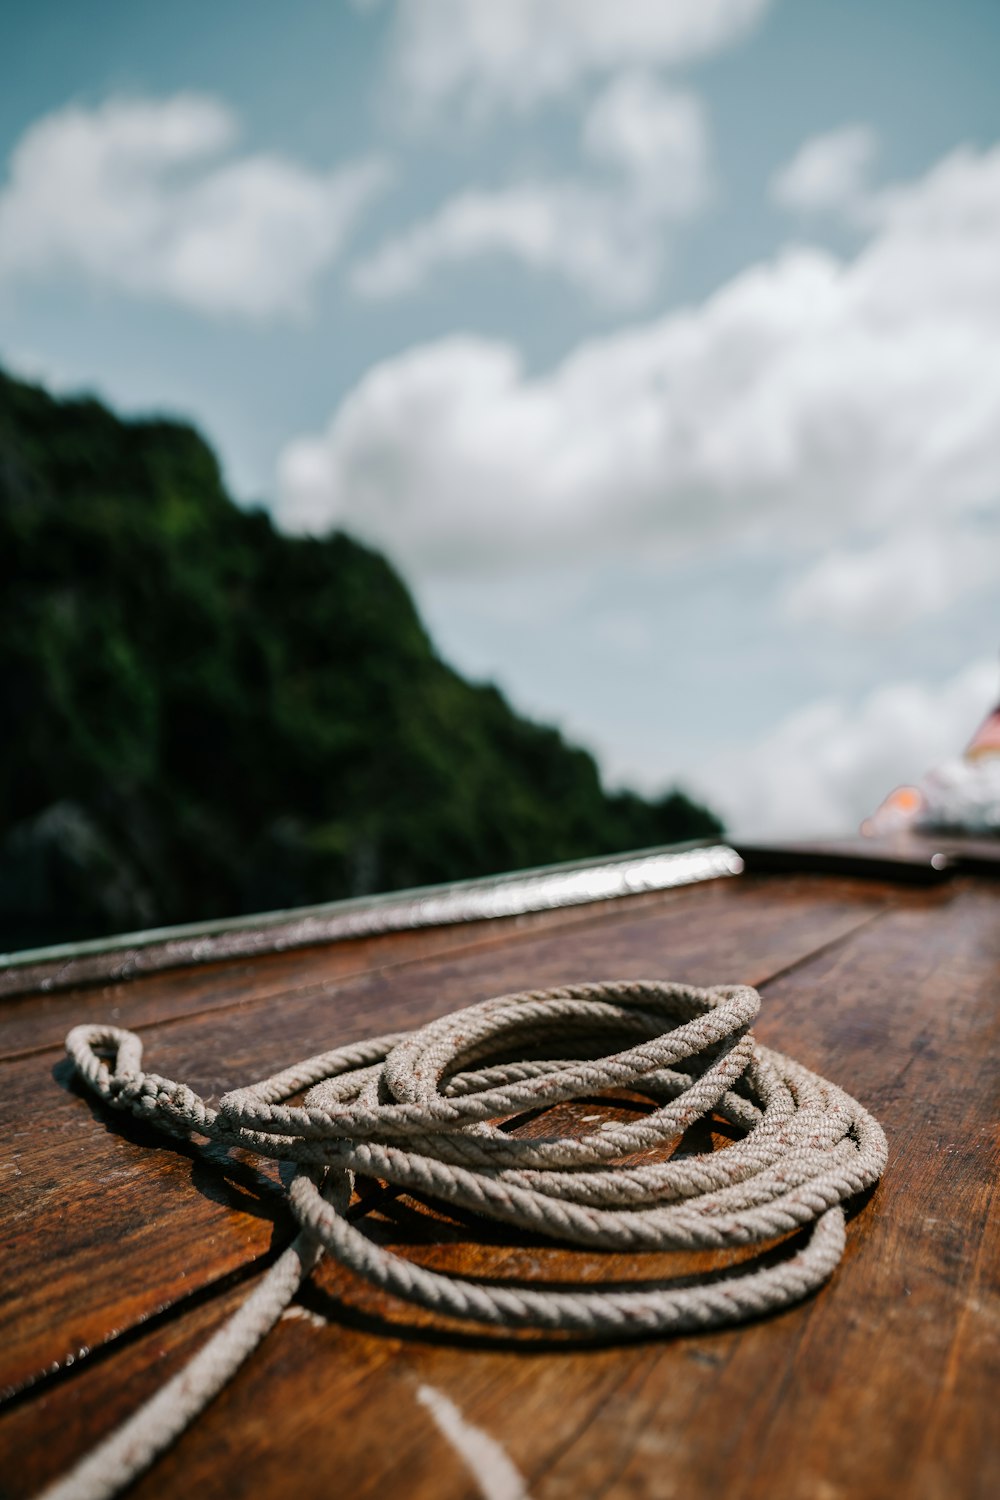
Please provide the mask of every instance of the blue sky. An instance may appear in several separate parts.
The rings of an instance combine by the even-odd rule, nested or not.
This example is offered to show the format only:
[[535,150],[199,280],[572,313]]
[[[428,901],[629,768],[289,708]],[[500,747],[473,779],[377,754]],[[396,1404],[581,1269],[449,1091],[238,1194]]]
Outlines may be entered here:
[[607,776],[657,788],[679,777],[750,832],[849,827],[890,784],[956,750],[995,691],[1000,533],[1000,97],[994,84],[1000,20],[996,4],[841,0],[394,0],[365,4],[68,5],[42,2],[7,11],[8,73],[0,102],[0,360],[63,389],[92,388],[123,409],[190,415],[216,444],[236,496],[269,504],[289,530],[344,524],[387,550],[412,585],[444,654],[472,675],[499,679],[517,705],[562,725],[597,751]]

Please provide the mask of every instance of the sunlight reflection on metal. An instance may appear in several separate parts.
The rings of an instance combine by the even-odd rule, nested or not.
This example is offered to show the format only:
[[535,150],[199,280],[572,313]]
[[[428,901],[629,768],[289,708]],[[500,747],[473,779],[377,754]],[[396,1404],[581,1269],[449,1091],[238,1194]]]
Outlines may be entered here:
[[535,911],[604,900],[683,885],[740,873],[743,864],[736,852],[722,845],[708,848],[652,855],[568,872],[552,872],[499,882],[494,887],[431,895],[416,902],[412,916],[415,926],[525,914]]

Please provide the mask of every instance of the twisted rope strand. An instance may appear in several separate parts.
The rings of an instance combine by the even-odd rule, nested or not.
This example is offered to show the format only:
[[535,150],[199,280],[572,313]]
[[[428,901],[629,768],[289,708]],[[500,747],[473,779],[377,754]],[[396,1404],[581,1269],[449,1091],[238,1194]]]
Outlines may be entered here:
[[[142,1044],[135,1034],[113,1026],[79,1026],[65,1044],[80,1077],[97,1097],[174,1135],[205,1137],[295,1165],[288,1200],[300,1233],[238,1311],[179,1374],[47,1494],[44,1500],[106,1500],[132,1481],[204,1408],[271,1328],[325,1249],[371,1284],[437,1313],[487,1324],[620,1338],[721,1326],[788,1306],[818,1287],[835,1269],[845,1244],[844,1202],[877,1181],[886,1163],[886,1140],[879,1124],[849,1095],[790,1059],[755,1042],[751,1029],[760,999],[748,986],[699,988],[650,980],[579,985],[499,997],[453,1013],[410,1033],[394,1033],[328,1051],[223,1097],[217,1110],[187,1085],[142,1069]],[[614,1250],[713,1250],[767,1244],[811,1225],[805,1244],[774,1264],[751,1263],[695,1285],[652,1282],[622,1291],[583,1283],[574,1291],[480,1283],[427,1270],[378,1246],[345,1217],[356,1173],[565,1243]],[[583,1136],[520,1137],[503,1127],[519,1114],[619,1089],[642,1093],[655,1107],[634,1123],[606,1122]],[[743,1133],[722,1150],[670,1159],[643,1160],[718,1113]]]

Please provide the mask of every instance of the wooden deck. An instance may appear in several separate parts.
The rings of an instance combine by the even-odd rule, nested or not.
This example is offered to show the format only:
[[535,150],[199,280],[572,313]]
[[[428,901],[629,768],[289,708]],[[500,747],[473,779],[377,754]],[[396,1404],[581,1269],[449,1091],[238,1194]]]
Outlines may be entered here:
[[[0,1492],[11,1500],[34,1495],[159,1387],[230,1313],[292,1235],[271,1170],[168,1143],[131,1119],[107,1114],[72,1085],[61,1045],[71,1024],[107,1020],[142,1032],[148,1066],[215,1095],[303,1056],[376,1031],[402,1028],[504,990],[618,976],[752,982],[764,995],[758,1036],[853,1092],[885,1125],[891,1149],[883,1183],[851,1219],[846,1257],[831,1284],[797,1309],[741,1329],[612,1347],[460,1327],[390,1300],[325,1260],[294,1306],[210,1409],[129,1493],[139,1497],[418,1497],[517,1500],[514,1476],[495,1459],[502,1449],[532,1500],[630,1496],[786,1500],[949,1500],[1000,1495],[998,1221],[995,1211],[1000,1000],[1000,883],[986,865],[928,874],[928,883],[776,869],[569,909],[318,944],[253,958],[153,972],[122,982],[16,994],[0,1003],[0,1217],[3,1223],[0,1445]],[[443,1218],[386,1192],[364,1199],[371,1234],[427,1265],[487,1277],[624,1282],[714,1266],[712,1257],[622,1256],[562,1250],[527,1237]]]

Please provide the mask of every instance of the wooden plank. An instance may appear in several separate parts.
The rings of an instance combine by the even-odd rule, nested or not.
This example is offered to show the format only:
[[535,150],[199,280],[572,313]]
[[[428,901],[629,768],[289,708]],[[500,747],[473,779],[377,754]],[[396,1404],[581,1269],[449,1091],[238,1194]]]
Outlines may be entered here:
[[[505,941],[510,935],[602,920],[609,912],[572,907],[499,919],[345,940],[327,945],[269,954],[236,963],[210,964],[140,975],[112,984],[13,996],[0,1001],[0,1060],[62,1045],[68,1029],[87,1020],[104,1021],[134,1029],[207,1011],[286,995],[297,990],[316,990],[354,975],[483,944]],[[665,892],[651,892],[627,898],[613,909],[623,915],[691,894],[691,887]]]
[[947,833],[933,840],[930,836],[914,836],[925,848],[932,843],[948,858],[954,868],[984,876],[1000,876],[1000,837],[986,837],[952,836]]
[[933,1406],[922,1435],[914,1466],[917,1473],[926,1475],[925,1493],[945,1495],[951,1492],[952,1479],[981,1456],[980,1481],[982,1495],[1000,1494],[1000,1441],[997,1436],[995,1401],[987,1398],[986,1393],[995,1393],[1000,1385],[1000,1216],[995,1188],[986,1209],[984,1234],[977,1250],[974,1270],[965,1290],[940,1384],[935,1392]]
[[767,844],[740,843],[739,851],[748,871],[789,870],[837,873],[931,883],[942,881],[959,872],[993,877],[1000,873],[1000,837],[962,835],[945,830],[931,831],[902,830],[889,835]]
[[[988,1216],[996,1169],[998,904],[994,893],[962,884],[898,901],[886,915],[812,957],[774,965],[787,972],[767,985],[760,1034],[851,1089],[883,1119],[890,1134],[890,1165],[884,1183],[850,1229],[847,1258],[830,1285],[798,1310],[739,1330],[596,1350],[561,1341],[458,1328],[388,1300],[326,1263],[304,1301],[325,1322],[283,1321],[205,1416],[134,1490],[137,1500],[197,1487],[207,1497],[402,1493],[444,1500],[483,1493],[419,1394],[429,1386],[507,1453],[534,1500],[569,1500],[570,1496],[722,1494],[772,1500],[882,1500],[889,1495],[925,1500],[991,1500],[1000,1485],[991,1403],[998,1376],[996,1219]],[[13,1465],[10,1496],[29,1495],[159,1382],[228,1307],[228,1298],[200,1307],[56,1384],[43,1400],[25,1400],[0,1426],[0,1446],[34,1468],[23,1480]],[[460,1232],[389,1205],[378,1232],[426,1263],[477,1274],[635,1277],[658,1273],[669,1261],[544,1250],[522,1238]],[[717,922],[699,927],[703,970],[710,936],[720,935],[722,962],[747,935]],[[635,947],[671,936],[654,922],[629,939]],[[777,902],[770,921],[788,923],[788,905]],[[155,1379],[146,1363],[161,1348]]]
[[252,1287],[252,1282],[234,1286],[118,1347],[110,1360],[96,1356],[25,1400],[8,1402],[0,1414],[0,1494],[7,1500],[32,1497],[63,1472],[71,1461],[87,1452],[178,1370],[214,1330],[236,1309]]
[[[129,1117],[113,1115],[68,1089],[69,1066],[54,1051],[4,1063],[0,1119],[5,1189],[1,1210],[7,1248],[0,1276],[0,1387],[16,1387],[73,1358],[267,1251],[274,1241],[277,1195],[272,1179],[252,1163],[208,1166],[193,1148],[166,1142]],[[508,943],[354,979],[323,996],[291,994],[153,1027],[147,1032],[148,1065],[215,1095],[303,1056],[376,1030],[402,1028],[505,989],[608,977],[659,974],[708,984],[738,978],[757,983],[852,930],[883,908],[885,895],[865,883],[724,882],[631,915],[612,915],[584,927],[512,936]],[[49,1259],[44,1280],[36,1274],[40,1256]]]
[[953,860],[932,840],[883,841],[859,837],[852,839],[773,844],[740,843],[739,853],[750,873],[793,871],[937,885],[953,875]]

